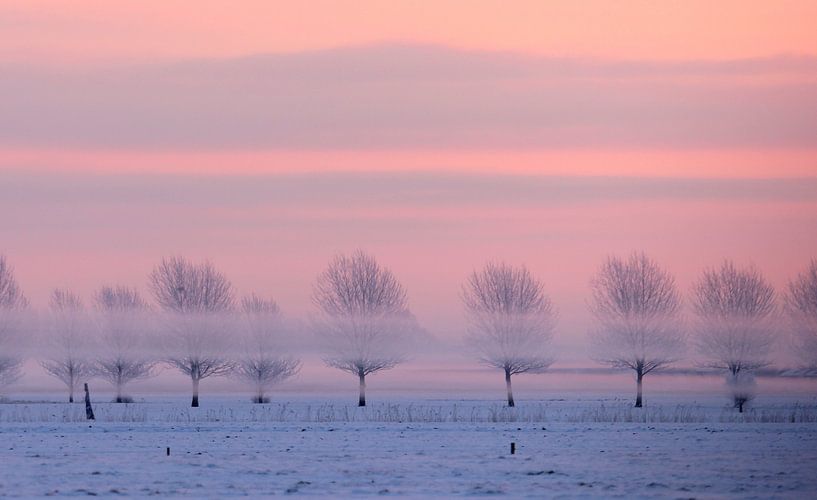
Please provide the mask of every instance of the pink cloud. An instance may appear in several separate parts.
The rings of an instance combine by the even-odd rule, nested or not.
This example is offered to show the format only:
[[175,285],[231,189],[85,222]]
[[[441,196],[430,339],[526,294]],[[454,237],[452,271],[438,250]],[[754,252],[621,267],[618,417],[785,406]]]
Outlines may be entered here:
[[398,46],[388,45],[305,53],[59,70],[7,64],[0,86],[1,128],[0,145],[10,148],[49,147],[73,149],[282,149],[311,150],[516,149],[727,149],[756,148],[811,149],[817,144],[817,62],[809,57],[713,61],[645,62],[546,58],[489,52],[475,53],[430,46]]

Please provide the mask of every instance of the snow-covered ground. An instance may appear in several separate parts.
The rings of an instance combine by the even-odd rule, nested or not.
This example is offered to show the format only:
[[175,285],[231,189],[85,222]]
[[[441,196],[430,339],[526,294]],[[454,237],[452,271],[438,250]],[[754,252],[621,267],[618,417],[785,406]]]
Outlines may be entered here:
[[[240,495],[258,496],[291,493],[339,496],[371,495],[438,496],[502,494],[533,497],[665,497],[804,498],[817,496],[817,406],[813,399],[772,398],[741,416],[714,397],[657,400],[642,410],[633,410],[625,400],[584,398],[521,402],[513,411],[494,401],[406,400],[374,403],[362,410],[343,401],[298,399],[292,402],[257,406],[236,398],[212,397],[200,409],[188,409],[181,398],[122,405],[96,403],[97,422],[85,422],[83,405],[33,401],[0,404],[0,495],[25,496],[94,494],[217,497]],[[516,443],[516,454],[510,455],[510,443]]]

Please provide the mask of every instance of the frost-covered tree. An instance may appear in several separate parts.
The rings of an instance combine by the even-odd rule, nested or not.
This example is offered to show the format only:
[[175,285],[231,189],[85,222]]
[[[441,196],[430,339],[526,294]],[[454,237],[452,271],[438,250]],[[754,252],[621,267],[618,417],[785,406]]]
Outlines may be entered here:
[[321,313],[314,323],[315,331],[323,340],[328,353],[324,360],[327,365],[356,375],[359,380],[359,406],[365,406],[366,376],[383,370],[390,369],[404,361],[411,342],[419,328],[409,309],[405,290],[389,269],[380,266],[372,256],[359,250],[350,256],[338,255],[333,258],[326,270],[319,275],[313,287],[312,300]]
[[[739,268],[727,259],[719,268],[707,269],[695,284],[693,290],[693,307],[697,317],[697,339],[698,349],[708,367],[723,370],[726,374],[728,388],[743,387],[753,372],[768,365],[774,333],[775,297],[774,289],[754,266]],[[742,397],[743,390],[731,390],[735,406],[741,410],[747,400]]]
[[817,370],[817,259],[811,261],[809,267],[789,283],[786,299],[787,310],[794,335],[797,354],[808,369],[813,371]]
[[21,361],[19,358],[9,356],[0,357],[0,389],[15,381],[19,378]]
[[467,341],[477,352],[482,363],[503,370],[506,383],[508,406],[515,407],[511,380],[513,375],[525,373],[537,373],[546,370],[553,361],[550,343],[555,323],[555,312],[550,298],[545,294],[543,284],[530,273],[525,266],[514,267],[504,263],[489,263],[480,271],[474,271],[462,287],[462,299],[465,306],[469,329]]
[[233,346],[231,336],[235,300],[231,282],[209,262],[197,264],[182,257],[164,258],[149,275],[149,286],[156,302],[165,312],[166,331],[162,342],[166,352],[166,363],[191,378],[193,395],[191,407],[199,407],[199,387],[201,380],[209,377],[226,375],[230,373],[234,365],[229,352]]
[[269,403],[267,393],[271,386],[293,376],[299,371],[301,364],[299,360],[284,354],[281,340],[283,325],[279,308],[274,300],[264,298],[252,294],[243,298],[241,302],[242,318],[242,334],[243,353],[237,362],[233,373],[238,378],[252,385],[254,392],[252,400],[255,403]]
[[120,403],[132,401],[122,393],[126,385],[133,381],[147,378],[153,375],[155,363],[147,353],[146,342],[149,331],[148,305],[141,297],[136,289],[120,286],[103,286],[94,296],[100,336],[98,355],[94,368],[95,375],[111,383],[116,393],[115,402]]
[[680,318],[681,300],[673,276],[663,269],[654,261],[642,253],[634,253],[627,258],[609,257],[591,281],[592,295],[590,309],[597,323],[597,328],[590,333],[595,359],[616,368],[626,368],[635,371],[637,386],[636,407],[642,407],[643,377],[652,372],[664,368],[680,359],[683,354],[685,345],[685,333]]
[[92,325],[79,296],[67,289],[56,289],[52,292],[49,304],[49,326],[48,333],[50,346],[48,359],[41,362],[42,366],[48,374],[63,382],[67,387],[69,394],[69,403],[74,403],[74,394],[78,387],[93,375],[93,364],[88,360],[87,352],[92,334]]
[[14,276],[13,268],[8,264],[4,255],[0,255],[0,388],[1,388],[19,378],[21,361],[17,351],[19,345],[23,314],[28,306],[28,302],[21,290]]

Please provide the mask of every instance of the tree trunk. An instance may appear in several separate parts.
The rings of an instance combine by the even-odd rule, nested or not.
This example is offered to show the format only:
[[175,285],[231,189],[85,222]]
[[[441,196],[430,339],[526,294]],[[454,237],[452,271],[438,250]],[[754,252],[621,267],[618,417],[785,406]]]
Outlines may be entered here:
[[642,408],[642,396],[643,376],[643,372],[639,369],[637,372],[637,394],[635,404],[635,408]]
[[117,384],[116,389],[116,398],[115,402],[118,403],[123,403],[122,388],[121,384]]
[[744,403],[744,401],[742,400],[738,402],[739,413],[743,413]]
[[70,390],[69,393],[69,403],[74,403],[74,399],[73,390]]
[[505,377],[507,393],[508,407],[514,407],[515,405],[513,395],[511,380],[511,374],[509,370],[505,370]]
[[262,387],[258,387],[256,390],[256,394],[253,399],[253,403],[259,404],[266,403],[264,390]]
[[362,371],[359,374],[359,400],[358,407],[365,407],[366,405],[365,389],[366,389],[365,379],[365,375]]
[[199,384],[200,380],[197,378],[192,378],[193,389],[193,393],[191,407],[199,407]]

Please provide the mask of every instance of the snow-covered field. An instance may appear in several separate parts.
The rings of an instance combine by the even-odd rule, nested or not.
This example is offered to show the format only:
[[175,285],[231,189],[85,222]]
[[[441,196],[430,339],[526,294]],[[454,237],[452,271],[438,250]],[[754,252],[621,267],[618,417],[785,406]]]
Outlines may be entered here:
[[[67,495],[190,495],[198,497],[289,494],[345,496],[368,495],[438,496],[502,494],[533,497],[665,497],[804,498],[817,496],[817,406],[814,399],[771,398],[741,416],[717,398],[682,398],[681,402],[658,398],[641,411],[630,408],[629,401],[593,398],[521,402],[513,411],[488,401],[397,400],[360,409],[344,401],[300,399],[293,402],[256,405],[236,399],[214,397],[205,400],[203,408],[188,409],[181,398],[121,405],[95,403],[96,422],[85,422],[83,405],[33,401],[0,404],[0,495],[18,496]],[[516,454],[510,455],[510,443],[516,443]]]

